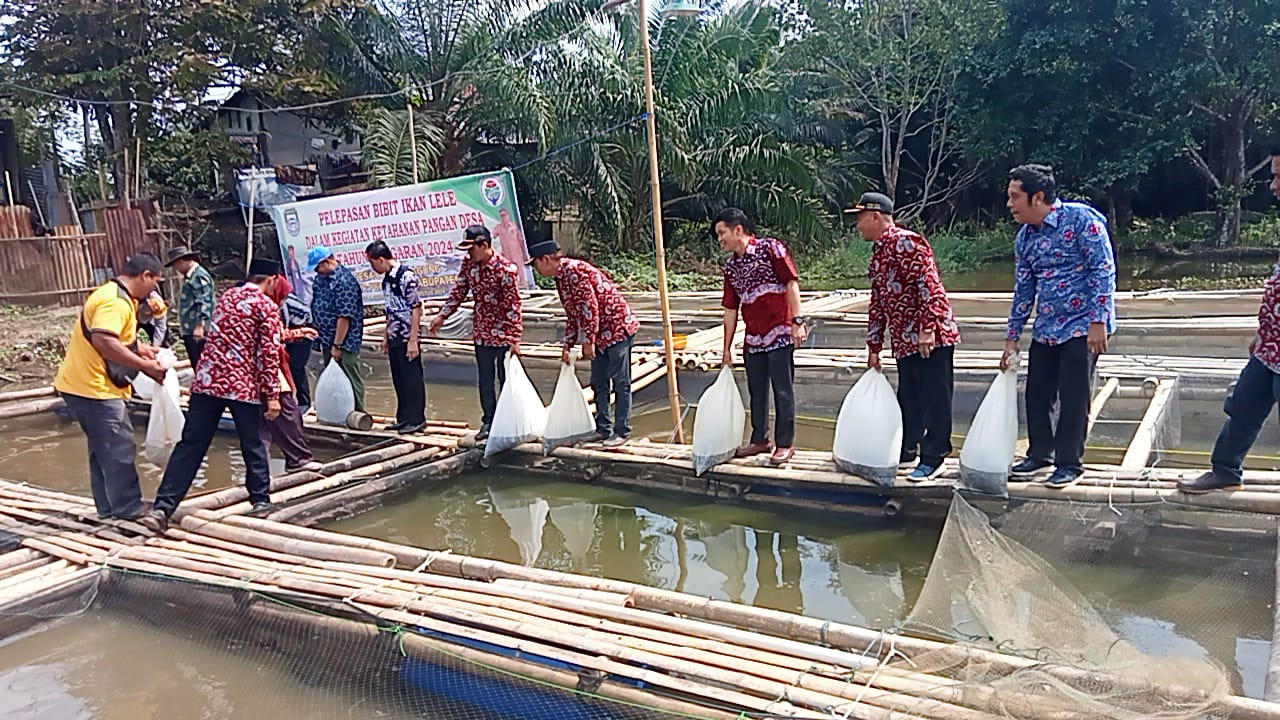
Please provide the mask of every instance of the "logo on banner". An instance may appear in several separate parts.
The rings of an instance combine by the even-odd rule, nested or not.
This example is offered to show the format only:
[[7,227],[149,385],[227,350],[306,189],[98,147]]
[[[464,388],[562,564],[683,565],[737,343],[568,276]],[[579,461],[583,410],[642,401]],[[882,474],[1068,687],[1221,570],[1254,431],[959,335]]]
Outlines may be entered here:
[[290,235],[295,237],[299,234],[301,227],[300,219],[296,209],[287,209],[284,213],[285,224],[287,230]]
[[488,177],[481,180],[480,185],[483,198],[494,207],[499,206],[503,199],[503,189],[502,184],[495,177]]

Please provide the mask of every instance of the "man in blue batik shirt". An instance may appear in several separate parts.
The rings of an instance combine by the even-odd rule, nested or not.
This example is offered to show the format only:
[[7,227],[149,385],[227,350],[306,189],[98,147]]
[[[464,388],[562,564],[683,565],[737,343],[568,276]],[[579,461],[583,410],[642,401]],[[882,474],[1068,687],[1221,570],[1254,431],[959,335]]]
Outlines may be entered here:
[[[1109,334],[1115,330],[1116,267],[1104,216],[1087,204],[1058,201],[1052,167],[1032,164],[1015,167],[1009,174],[1007,206],[1016,222],[1023,223],[1015,242],[1015,290],[1000,368],[1005,369],[1011,356],[1018,351],[1020,337],[1034,307],[1036,314],[1029,353],[1026,398],[1029,446],[1026,458],[1012,468],[1013,475],[1029,479],[1054,465],[1046,485],[1059,488],[1073,485],[1081,476],[1091,394],[1091,380],[1098,355],[1106,352]],[[1056,429],[1050,416],[1056,400],[1059,410]]]
[[332,357],[340,366],[350,381],[355,395],[355,409],[362,412],[365,408],[365,391],[360,364],[360,353],[363,329],[363,293],[359,282],[349,268],[340,263],[328,247],[318,246],[309,249],[307,270],[317,272],[312,292],[312,319],[318,333],[316,348]]

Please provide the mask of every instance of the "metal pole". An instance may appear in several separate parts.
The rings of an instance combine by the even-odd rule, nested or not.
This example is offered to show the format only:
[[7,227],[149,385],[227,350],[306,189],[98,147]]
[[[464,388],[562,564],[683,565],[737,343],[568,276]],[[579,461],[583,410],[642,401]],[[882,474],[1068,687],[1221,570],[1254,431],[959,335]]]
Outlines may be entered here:
[[673,344],[673,330],[669,305],[664,243],[662,205],[660,186],[652,63],[648,22],[648,0],[639,0],[638,5],[641,43],[643,55],[648,144],[654,239],[659,296],[663,323],[663,343],[669,398],[673,424],[675,442],[684,443],[681,406]]

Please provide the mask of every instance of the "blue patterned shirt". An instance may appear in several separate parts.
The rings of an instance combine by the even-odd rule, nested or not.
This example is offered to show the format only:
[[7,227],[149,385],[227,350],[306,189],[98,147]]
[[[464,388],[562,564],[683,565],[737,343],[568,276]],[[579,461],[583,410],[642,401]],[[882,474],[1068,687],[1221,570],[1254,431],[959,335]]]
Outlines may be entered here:
[[1007,330],[1007,339],[1018,340],[1034,306],[1036,313],[1032,339],[1043,344],[1054,345],[1087,335],[1090,323],[1105,323],[1108,334],[1115,331],[1115,311],[1116,267],[1104,216],[1086,204],[1057,201],[1039,229],[1024,224],[1015,240],[1015,290]]
[[382,277],[382,290],[384,298],[387,321],[386,337],[389,345],[401,345],[408,344],[411,336],[413,311],[421,304],[419,280],[414,272],[405,265],[398,263]]
[[345,266],[339,265],[331,275],[317,275],[314,282],[311,308],[313,322],[319,334],[315,344],[318,350],[325,353],[334,343],[338,319],[344,317],[350,318],[350,326],[341,348],[345,352],[356,353],[360,351],[363,332],[363,296],[361,286],[351,271]]

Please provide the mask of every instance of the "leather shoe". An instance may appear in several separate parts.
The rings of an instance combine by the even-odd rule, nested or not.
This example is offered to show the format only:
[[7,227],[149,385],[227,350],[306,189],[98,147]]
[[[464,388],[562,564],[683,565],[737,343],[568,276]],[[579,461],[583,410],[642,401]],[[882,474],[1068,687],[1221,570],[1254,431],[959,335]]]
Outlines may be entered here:
[[167,530],[169,518],[163,511],[152,509],[138,520],[139,524],[151,531],[159,534],[163,534]]
[[251,513],[258,513],[265,512],[273,508],[273,505],[269,502],[255,502],[251,508]]
[[1200,494],[1222,489],[1238,489],[1243,487],[1242,481],[1226,476],[1211,470],[1191,480],[1184,479],[1177,482],[1177,487],[1181,492],[1191,494]]
[[791,460],[795,453],[794,447],[777,447],[772,454],[769,461],[773,465],[781,465]]
[[750,443],[740,446],[735,452],[735,457],[744,458],[771,452],[774,448],[772,442],[766,441],[761,443]]

